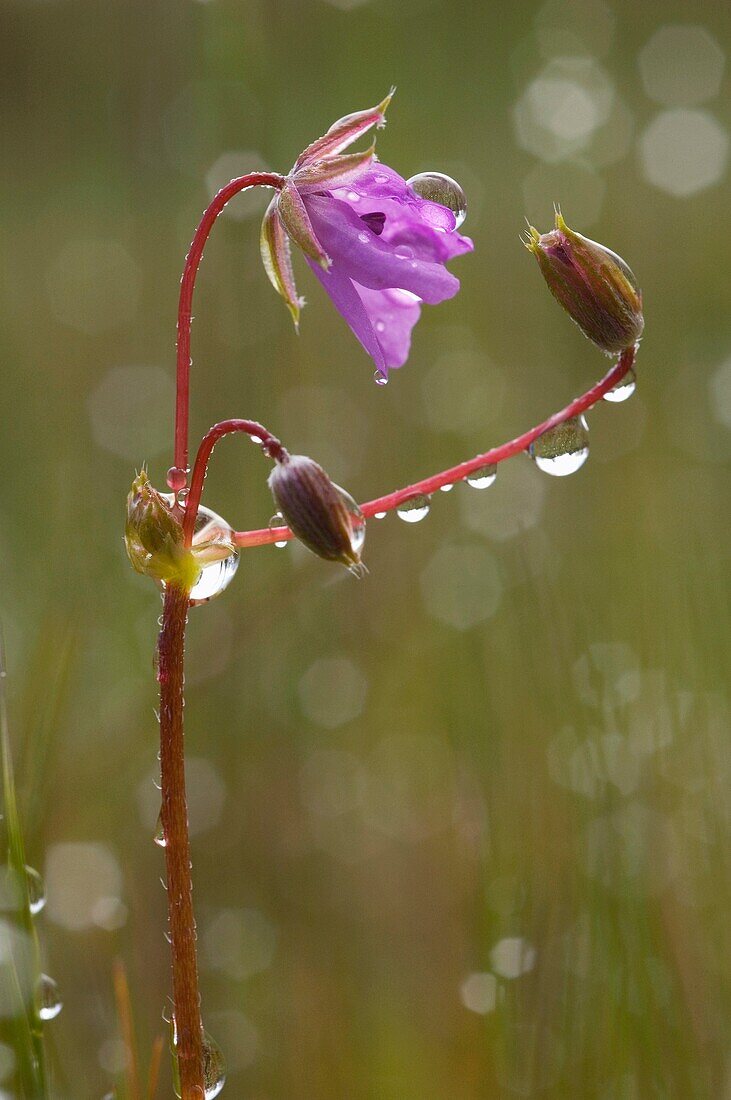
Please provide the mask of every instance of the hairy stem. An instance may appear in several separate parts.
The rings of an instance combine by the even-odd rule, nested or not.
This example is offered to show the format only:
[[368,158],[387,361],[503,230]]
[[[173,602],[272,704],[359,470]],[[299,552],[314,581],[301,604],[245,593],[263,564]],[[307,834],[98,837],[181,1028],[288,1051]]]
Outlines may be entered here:
[[[396,509],[400,505],[416,496],[431,494],[445,485],[460,481],[485,465],[495,465],[526,450],[531,443],[547,430],[585,412],[603,398],[605,394],[621,381],[634,364],[637,350],[635,346],[625,350],[603,379],[560,411],[516,438],[460,464],[398,490],[362,504],[360,508],[366,517]],[[294,537],[289,528],[284,526],[234,533],[234,542],[241,547],[262,545],[288,540]]]
[[183,713],[184,687],[184,652],[189,593],[185,587],[171,583],[165,591],[162,627],[159,639],[160,729],[160,753],[162,804],[161,812],[167,875],[167,894],[171,950],[174,1015],[182,1100],[203,1100],[204,1094],[202,1031],[196,947],[196,931],[193,907],[190,851],[185,782]]
[[217,442],[227,434],[243,433],[258,441],[267,455],[274,459],[280,459],[287,454],[279,440],[260,424],[254,421],[239,419],[229,419],[213,426],[204,437],[199,447],[193,469],[190,488],[186,502],[183,524],[183,530],[186,547],[191,545],[195,521],[199,506],[208,463],[211,454]]
[[284,182],[283,177],[275,173],[250,173],[231,181],[219,191],[206,209],[199,224],[187,255],[180,286],[177,328],[177,381],[174,460],[175,466],[185,471],[188,463],[188,433],[190,368],[191,362],[190,351],[193,290],[205,244],[215,221],[226,205],[237,193],[250,187],[259,186],[281,189]]

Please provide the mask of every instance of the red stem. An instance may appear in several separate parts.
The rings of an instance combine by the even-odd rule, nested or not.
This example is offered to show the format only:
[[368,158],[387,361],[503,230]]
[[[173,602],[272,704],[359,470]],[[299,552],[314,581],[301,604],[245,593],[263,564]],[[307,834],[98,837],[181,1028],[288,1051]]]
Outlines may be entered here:
[[[442,472],[361,505],[361,510],[366,517],[393,510],[406,501],[416,496],[432,494],[443,486],[459,481],[486,465],[495,465],[517,454],[524,452],[535,439],[546,431],[588,410],[621,380],[634,365],[637,347],[632,347],[625,350],[603,379],[559,412],[512,440]],[[239,547],[248,547],[289,540],[294,537],[288,527],[278,527],[234,533],[234,540]]]
[[268,456],[278,461],[286,456],[286,452],[279,440],[261,425],[254,421],[239,419],[229,419],[213,426],[204,436],[197,453],[193,469],[190,488],[187,498],[183,520],[183,532],[186,546],[191,546],[195,520],[199,506],[209,458],[217,442],[225,435],[240,432],[256,438],[261,444],[263,449]]
[[177,328],[177,383],[174,460],[176,467],[187,471],[188,457],[188,440],[191,322],[192,316],[191,311],[194,286],[205,244],[216,219],[229,201],[239,192],[252,186],[262,186],[280,189],[284,183],[283,177],[275,173],[250,173],[231,181],[218,192],[205,211],[196,231],[186,259],[180,287]]
[[183,714],[184,686],[184,646],[190,591],[171,582],[165,591],[162,627],[158,643],[160,698],[160,756],[162,803],[161,812],[167,876],[167,896],[171,950],[173,996],[177,1054],[182,1100],[202,1100],[204,1094],[203,1043],[196,950],[196,932],[192,896],[192,885],[185,780]]

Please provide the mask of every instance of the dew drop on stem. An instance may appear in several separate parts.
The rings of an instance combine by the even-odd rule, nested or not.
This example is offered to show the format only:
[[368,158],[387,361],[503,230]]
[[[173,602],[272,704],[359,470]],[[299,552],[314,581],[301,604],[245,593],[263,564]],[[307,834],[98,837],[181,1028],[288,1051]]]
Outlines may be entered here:
[[37,980],[35,994],[35,1000],[38,1017],[43,1021],[50,1021],[57,1017],[61,1011],[63,1006],[57,983],[46,974],[42,973]]
[[31,914],[35,916],[41,912],[45,905],[46,901],[45,887],[41,876],[38,871],[26,864],[25,870],[28,900],[28,903]]
[[473,488],[480,489],[484,489],[489,487],[494,484],[497,476],[497,464],[487,464],[475,470],[464,478],[466,484]]
[[589,454],[588,424],[583,416],[570,418],[543,433],[529,446],[528,453],[539,469],[553,476],[567,476],[575,472],[583,466]]
[[430,498],[425,495],[417,495],[402,503],[397,507],[396,512],[399,518],[408,523],[417,523],[424,519],[428,514],[430,509]]
[[620,403],[625,401],[634,394],[636,387],[636,374],[634,368],[630,368],[615,386],[604,395],[604,400],[611,403]]

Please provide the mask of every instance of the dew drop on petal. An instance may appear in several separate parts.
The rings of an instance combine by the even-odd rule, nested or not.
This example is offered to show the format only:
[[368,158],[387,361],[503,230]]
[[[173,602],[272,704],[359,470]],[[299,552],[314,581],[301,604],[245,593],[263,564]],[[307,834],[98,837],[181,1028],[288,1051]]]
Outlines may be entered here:
[[41,876],[38,871],[26,864],[25,870],[29,909],[32,915],[36,915],[41,912],[45,905],[46,901],[45,887]]
[[529,455],[541,470],[553,476],[566,476],[575,472],[583,466],[589,454],[588,426],[584,417],[580,416],[571,418],[545,432],[534,441],[528,449]]
[[373,376],[375,383],[380,386],[384,386],[388,383],[388,378],[386,374],[380,370],[376,370]]
[[221,1050],[217,1043],[205,1032],[203,1038],[203,1072],[205,1095],[205,1100],[213,1100],[222,1092],[226,1079],[226,1064]]
[[487,464],[480,467],[465,477],[465,482],[470,486],[474,488],[481,489],[487,488],[494,484],[497,474],[497,464]]
[[408,523],[417,523],[424,519],[428,514],[430,509],[430,498],[425,495],[418,495],[404,502],[397,507],[396,512],[399,518]]
[[604,400],[613,403],[620,403],[625,401],[634,394],[636,387],[636,374],[634,368],[630,369],[611,390],[604,394]]
[[447,208],[454,214],[456,222],[455,228],[459,228],[465,220],[467,211],[467,203],[466,196],[462,188],[454,179],[443,173],[432,171],[418,173],[406,182],[418,196],[424,199],[438,204]]
[[43,972],[39,977],[36,984],[36,1008],[39,1018],[44,1021],[50,1021],[59,1015],[63,1006],[57,983]]

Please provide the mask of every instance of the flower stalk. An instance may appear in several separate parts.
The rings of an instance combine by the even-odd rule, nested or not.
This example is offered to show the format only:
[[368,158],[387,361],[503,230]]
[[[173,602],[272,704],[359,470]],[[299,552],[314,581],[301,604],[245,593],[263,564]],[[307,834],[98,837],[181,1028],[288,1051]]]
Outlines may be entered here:
[[[579,416],[594,406],[613,388],[617,385],[634,366],[637,348],[633,346],[624,351],[613,366],[600,381],[557,413],[515,438],[457,465],[412,484],[360,505],[360,510],[365,517],[394,510],[407,501],[417,496],[430,495],[445,486],[460,481],[486,465],[496,465],[526,450],[540,435],[573,417]],[[258,546],[292,539],[294,535],[287,526],[234,532],[232,537],[235,544],[240,548]]]

